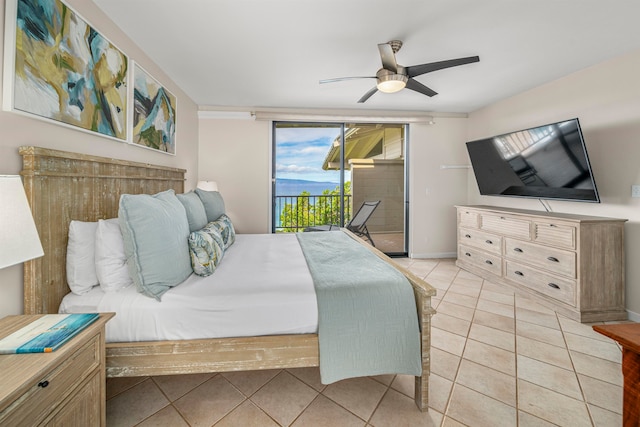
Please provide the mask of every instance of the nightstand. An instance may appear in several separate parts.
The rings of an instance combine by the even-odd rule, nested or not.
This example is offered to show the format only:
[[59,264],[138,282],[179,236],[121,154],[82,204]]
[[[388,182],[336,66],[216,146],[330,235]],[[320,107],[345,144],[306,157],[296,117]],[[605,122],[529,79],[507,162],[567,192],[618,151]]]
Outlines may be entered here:
[[[27,425],[102,426],[106,425],[105,327],[106,322],[113,317],[115,313],[102,313],[98,319],[57,350],[50,353],[37,353],[0,355],[0,425],[5,426]],[[27,325],[42,315],[18,315],[6,317],[0,320],[0,339]]]

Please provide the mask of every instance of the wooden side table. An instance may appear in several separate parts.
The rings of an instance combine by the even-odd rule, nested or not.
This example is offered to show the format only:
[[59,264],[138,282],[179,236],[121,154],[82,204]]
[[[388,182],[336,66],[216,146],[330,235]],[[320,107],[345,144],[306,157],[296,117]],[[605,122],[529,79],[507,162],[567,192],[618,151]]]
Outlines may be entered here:
[[638,427],[640,424],[640,323],[625,323],[623,324],[599,325],[592,326],[594,330],[618,342],[622,347],[622,368],[624,385],[623,388],[623,427]]
[[[0,354],[0,425],[6,426],[39,425],[90,426],[104,426],[106,420],[105,324],[115,313],[102,313],[99,318],[58,349],[50,353]],[[0,338],[5,337],[43,315],[16,315],[0,319]]]

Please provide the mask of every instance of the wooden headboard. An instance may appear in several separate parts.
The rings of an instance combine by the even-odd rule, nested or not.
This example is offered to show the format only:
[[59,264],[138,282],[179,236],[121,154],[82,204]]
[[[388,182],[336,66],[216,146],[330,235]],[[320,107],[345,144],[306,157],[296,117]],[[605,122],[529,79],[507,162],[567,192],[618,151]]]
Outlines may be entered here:
[[35,147],[19,147],[19,153],[23,158],[23,168],[22,173],[25,189],[44,250],[44,256],[24,263],[24,314],[57,313],[62,298],[69,292],[66,277],[66,251],[70,220],[91,221],[117,217],[120,194],[153,194],[170,188],[181,194],[184,190],[185,169],[181,169]]

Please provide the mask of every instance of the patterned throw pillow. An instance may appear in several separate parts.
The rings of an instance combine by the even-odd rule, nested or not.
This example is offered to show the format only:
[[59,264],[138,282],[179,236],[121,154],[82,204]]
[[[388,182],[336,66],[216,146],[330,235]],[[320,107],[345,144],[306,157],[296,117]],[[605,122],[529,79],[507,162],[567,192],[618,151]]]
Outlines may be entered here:
[[208,276],[213,273],[221,261],[224,255],[224,245],[222,237],[215,227],[211,227],[211,222],[202,229],[190,233],[188,241],[192,268],[195,274],[202,276]]
[[230,219],[226,214],[222,214],[217,220],[207,224],[207,227],[212,228],[217,230],[222,238],[224,245],[225,250],[235,242],[235,231],[232,223]]

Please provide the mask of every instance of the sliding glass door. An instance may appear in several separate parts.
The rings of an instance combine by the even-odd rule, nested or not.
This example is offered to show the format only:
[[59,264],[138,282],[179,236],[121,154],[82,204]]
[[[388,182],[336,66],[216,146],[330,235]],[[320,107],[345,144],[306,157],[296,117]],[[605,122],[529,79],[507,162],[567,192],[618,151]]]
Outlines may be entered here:
[[314,226],[329,224],[343,226],[350,221],[364,202],[380,201],[379,205],[367,221],[366,226],[376,247],[390,255],[405,255],[407,251],[406,230],[408,206],[406,184],[405,156],[406,152],[406,125],[401,124],[337,123],[339,124],[273,122],[273,173],[272,232],[298,232]]

